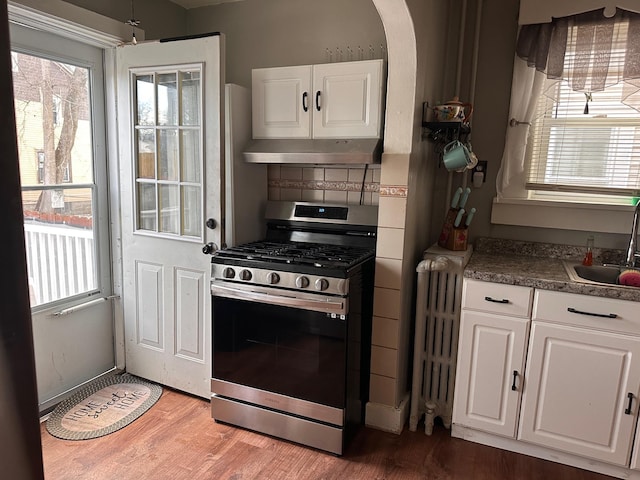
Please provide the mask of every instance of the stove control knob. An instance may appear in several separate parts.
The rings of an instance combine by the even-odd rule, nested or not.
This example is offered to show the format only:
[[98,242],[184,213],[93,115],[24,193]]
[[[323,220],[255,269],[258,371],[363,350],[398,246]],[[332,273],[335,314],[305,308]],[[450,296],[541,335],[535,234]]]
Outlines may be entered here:
[[229,279],[231,279],[235,277],[235,272],[233,268],[227,267],[223,270],[223,277]]
[[252,276],[252,274],[249,270],[243,269],[245,270],[241,270],[239,274],[239,278],[244,281],[248,281],[251,280]]
[[304,288],[308,287],[309,283],[309,279],[305,276],[299,276],[298,278],[297,276],[295,283],[298,288]]
[[316,290],[323,291],[327,289],[329,287],[329,283],[327,279],[323,278],[320,278],[315,281],[315,286]]
[[280,281],[280,277],[279,276],[276,272],[271,272],[267,274],[266,279],[267,283],[272,284],[276,284]]

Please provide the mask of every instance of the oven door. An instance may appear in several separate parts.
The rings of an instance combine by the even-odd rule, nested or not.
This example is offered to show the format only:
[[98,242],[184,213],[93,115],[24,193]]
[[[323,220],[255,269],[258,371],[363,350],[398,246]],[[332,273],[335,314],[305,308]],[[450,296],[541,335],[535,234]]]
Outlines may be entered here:
[[298,399],[339,409],[345,409],[347,334],[346,299],[310,294],[300,296],[263,288],[252,292],[243,285],[229,286],[213,282],[212,286],[213,322],[213,379],[226,386],[231,385],[247,387],[258,392],[272,392],[284,398]]

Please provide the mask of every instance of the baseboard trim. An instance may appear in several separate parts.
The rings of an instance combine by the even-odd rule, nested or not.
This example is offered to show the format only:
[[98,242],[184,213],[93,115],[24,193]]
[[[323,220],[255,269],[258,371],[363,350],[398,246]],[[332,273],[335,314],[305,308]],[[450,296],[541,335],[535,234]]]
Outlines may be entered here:
[[365,425],[369,427],[397,434],[401,433],[408,419],[409,413],[409,406],[410,400],[409,393],[407,393],[398,407],[396,407],[370,402],[367,403],[366,408]]
[[124,370],[115,367],[101,374],[89,379],[82,383],[47,400],[39,404],[39,413],[41,421],[47,418],[50,413],[54,410],[57,404],[61,402],[89,384],[94,381],[110,375],[118,374],[124,372]]
[[605,463],[600,461],[590,459],[532,444],[522,441],[476,430],[453,423],[451,432],[451,436],[473,442],[538,458],[618,478],[630,480],[640,480],[640,471],[632,470],[628,468]]

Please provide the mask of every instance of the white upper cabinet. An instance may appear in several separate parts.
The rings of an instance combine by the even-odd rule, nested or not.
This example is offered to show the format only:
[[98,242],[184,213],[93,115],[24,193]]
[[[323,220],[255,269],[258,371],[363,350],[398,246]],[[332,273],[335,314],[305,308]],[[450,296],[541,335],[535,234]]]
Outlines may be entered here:
[[256,69],[252,70],[252,114],[253,138],[310,138],[311,116],[309,111],[311,102],[310,98],[312,65],[287,67]]
[[313,69],[314,106],[313,104],[313,138],[353,138],[376,137],[380,136],[382,105],[382,80],[383,60],[378,60],[359,62],[351,62],[317,65]]
[[314,65],[257,69],[252,70],[252,114],[253,138],[376,138],[381,137],[383,88],[383,60],[372,60]]

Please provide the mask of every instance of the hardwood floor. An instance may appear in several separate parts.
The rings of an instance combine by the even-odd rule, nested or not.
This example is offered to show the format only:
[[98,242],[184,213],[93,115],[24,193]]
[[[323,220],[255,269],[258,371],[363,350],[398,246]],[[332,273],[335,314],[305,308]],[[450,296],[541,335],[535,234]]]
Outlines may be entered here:
[[120,431],[97,439],[81,441],[64,441],[51,436],[41,424],[45,480],[52,480],[142,480],[146,479],[163,480],[230,480],[269,479],[410,480],[417,479],[450,480],[494,480],[499,479],[548,480],[599,480],[611,478],[582,470],[452,438],[449,431],[440,426],[435,426],[433,435],[427,436],[423,431],[411,432],[406,428],[400,436],[363,427],[349,445],[344,456],[338,457],[259,434],[215,422],[210,418],[209,402],[165,388],[161,399],[140,418]]

